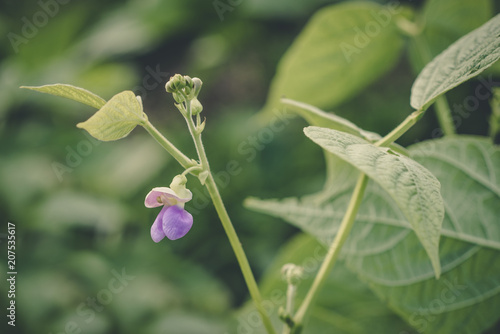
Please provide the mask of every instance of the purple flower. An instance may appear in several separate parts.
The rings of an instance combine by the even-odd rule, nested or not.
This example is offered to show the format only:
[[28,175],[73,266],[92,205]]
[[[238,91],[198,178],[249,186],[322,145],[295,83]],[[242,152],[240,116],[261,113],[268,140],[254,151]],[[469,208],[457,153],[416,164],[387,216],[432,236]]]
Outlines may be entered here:
[[151,236],[154,242],[159,243],[165,236],[171,240],[175,240],[184,236],[191,229],[193,222],[193,216],[184,209],[184,204],[192,199],[192,193],[184,187],[177,186],[177,192],[168,187],[158,187],[151,190],[146,197],[145,201],[145,205],[148,209],[164,205],[162,209],[155,220],[151,228]]

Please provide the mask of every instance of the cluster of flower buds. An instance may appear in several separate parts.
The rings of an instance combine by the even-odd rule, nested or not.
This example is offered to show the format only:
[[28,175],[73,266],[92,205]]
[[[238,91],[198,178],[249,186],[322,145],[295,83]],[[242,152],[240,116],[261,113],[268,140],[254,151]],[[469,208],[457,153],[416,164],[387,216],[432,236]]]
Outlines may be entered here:
[[202,81],[198,78],[192,78],[188,76],[183,76],[179,74],[174,74],[166,84],[165,88],[168,93],[172,93],[174,100],[178,103],[190,103],[190,107],[192,115],[196,115],[200,113],[203,108],[197,97],[200,91],[202,85]]

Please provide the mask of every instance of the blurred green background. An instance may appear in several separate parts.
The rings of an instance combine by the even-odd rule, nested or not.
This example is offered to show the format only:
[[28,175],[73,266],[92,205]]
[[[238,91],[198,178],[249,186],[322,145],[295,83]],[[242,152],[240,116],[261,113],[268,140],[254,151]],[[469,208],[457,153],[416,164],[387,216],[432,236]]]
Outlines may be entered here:
[[[9,333],[111,333],[231,333],[232,312],[247,300],[247,291],[233,254],[213,208],[196,179],[188,181],[195,198],[185,206],[194,216],[193,230],[182,239],[155,244],[150,240],[149,229],[159,210],[147,209],[142,204],[151,187],[166,186],[181,169],[141,127],[123,141],[102,143],[92,139],[74,126],[93,114],[92,108],[73,102],[20,89],[20,85],[38,85],[61,82],[84,87],[107,99],[125,89],[142,96],[146,113],[159,130],[192,158],[195,152],[181,116],[164,90],[164,84],[175,72],[199,77],[205,82],[200,96],[207,122],[204,138],[213,171],[217,173],[222,195],[257,277],[261,277],[279,249],[297,230],[274,219],[244,210],[242,200],[249,195],[265,198],[307,194],[320,189],[324,180],[322,151],[301,134],[306,122],[299,119],[282,118],[278,132],[258,122],[255,115],[265,103],[268,89],[278,61],[315,11],[333,2],[325,0],[279,1],[248,0],[236,1],[170,1],[148,0],[110,1],[25,1],[3,0],[0,6],[1,56],[0,71],[0,160],[1,273],[7,272],[6,245],[7,222],[15,223],[17,236],[17,319],[15,328],[6,325],[5,318],[0,325]],[[411,111],[409,104],[410,87],[415,76],[406,58],[402,57],[395,69],[363,91],[358,98],[345,102],[334,111],[371,131],[386,133]],[[478,111],[457,129],[459,133],[487,134],[489,109],[485,100]],[[400,142],[405,145],[430,137],[437,125],[434,115],[430,113]],[[475,83],[466,83],[448,95],[452,103],[473,87]],[[0,284],[2,309],[7,306],[6,284]],[[229,160],[238,167],[232,176],[227,173]],[[121,282],[114,279],[125,272],[130,277]],[[421,1],[404,1],[410,6],[420,7]]]

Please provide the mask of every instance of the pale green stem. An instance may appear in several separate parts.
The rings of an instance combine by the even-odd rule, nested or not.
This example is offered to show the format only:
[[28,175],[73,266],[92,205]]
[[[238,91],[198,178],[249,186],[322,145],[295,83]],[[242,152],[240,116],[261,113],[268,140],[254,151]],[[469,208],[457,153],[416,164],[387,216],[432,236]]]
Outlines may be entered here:
[[[293,284],[288,283],[286,298],[287,298],[286,302],[286,306],[285,310],[288,316],[293,317],[294,307],[294,301],[297,288],[297,286]],[[290,324],[285,323],[283,327],[282,334],[289,334],[291,333],[291,329],[289,325]]]
[[197,165],[190,167],[185,170],[182,174],[184,176],[190,173],[193,173],[195,171],[201,171],[203,170],[201,166]]
[[187,169],[193,166],[194,162],[186,156],[179,150],[167,139],[151,124],[148,119],[144,124],[141,124],[156,141],[169,153],[176,159],[183,168]]
[[[303,322],[316,298],[327,277],[334,265],[340,253],[340,251],[348,236],[352,227],[364,194],[368,178],[365,174],[360,174],[346,212],[333,242],[329,249],[320,269],[306,297],[299,308],[294,318],[294,328],[290,329],[286,326],[283,332],[284,334],[293,333],[300,333]],[[376,146],[387,146],[391,144],[409,130],[423,115],[425,111],[419,110],[409,115],[407,118],[388,134],[375,143]]]
[[357,182],[346,212],[333,242],[331,245],[315,279],[304,300],[300,306],[294,318],[295,327],[300,331],[304,320],[310,310],[310,306],[313,304],[319,292],[324,284],[340,253],[341,249],[347,238],[353,225],[357,213],[363,197],[366,186],[368,181],[368,177],[362,173],[359,177]]
[[424,112],[420,110],[415,111],[411,114],[401,123],[388,134],[375,143],[376,146],[388,146],[398,139],[405,133],[423,116]]
[[294,307],[294,303],[296,288],[296,286],[292,284],[288,284],[287,293],[287,299],[286,308],[286,312],[292,316],[293,315]]
[[445,136],[455,135],[456,131],[453,120],[451,116],[451,110],[445,96],[441,94],[436,100],[434,106],[436,110],[438,121],[442,129]]
[[214,179],[211,173],[208,160],[201,137],[201,133],[198,132],[191,116],[190,103],[186,103],[187,113],[186,120],[191,134],[192,134],[195,145],[203,170],[209,171],[205,184],[222,224],[236,257],[249,291],[257,310],[262,318],[264,326],[269,334],[276,334],[275,330],[268,315],[263,306],[263,301],[259,289],[247,258],[233,225],[227,212]]

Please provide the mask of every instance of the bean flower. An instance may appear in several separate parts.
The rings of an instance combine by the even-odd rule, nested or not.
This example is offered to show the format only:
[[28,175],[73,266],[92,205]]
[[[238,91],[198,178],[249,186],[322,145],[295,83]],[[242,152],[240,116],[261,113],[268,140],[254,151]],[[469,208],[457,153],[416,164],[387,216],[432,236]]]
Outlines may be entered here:
[[192,199],[192,192],[185,188],[186,178],[182,175],[177,175],[174,179],[169,187],[157,187],[152,189],[147,195],[145,199],[145,206],[151,208],[163,206],[151,227],[151,237],[153,241],[157,243],[162,240],[165,236],[171,240],[176,240],[186,235],[192,227],[193,221],[193,216],[184,209],[184,204]]

